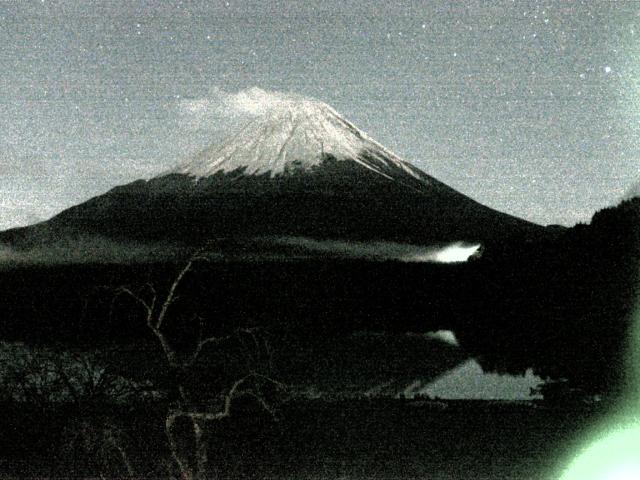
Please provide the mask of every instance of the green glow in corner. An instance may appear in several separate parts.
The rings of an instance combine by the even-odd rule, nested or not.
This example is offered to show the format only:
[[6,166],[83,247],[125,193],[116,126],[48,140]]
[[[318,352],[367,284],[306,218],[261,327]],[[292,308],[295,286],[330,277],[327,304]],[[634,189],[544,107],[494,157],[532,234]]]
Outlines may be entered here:
[[597,440],[579,455],[560,478],[562,480],[636,480],[640,479],[640,424],[636,424],[634,427],[624,428],[609,433]]
[[640,307],[635,313],[633,320],[633,329],[629,340],[627,357],[628,387],[624,402],[620,407],[614,418],[610,419],[609,425],[599,431],[585,449],[581,450],[560,476],[559,480],[640,480]]

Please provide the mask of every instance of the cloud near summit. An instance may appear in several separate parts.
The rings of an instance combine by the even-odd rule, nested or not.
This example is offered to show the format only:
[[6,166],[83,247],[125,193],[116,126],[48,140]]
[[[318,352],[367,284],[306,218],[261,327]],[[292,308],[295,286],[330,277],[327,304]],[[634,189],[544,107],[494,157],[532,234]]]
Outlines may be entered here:
[[303,97],[295,94],[264,90],[257,87],[248,88],[234,93],[227,92],[215,86],[207,96],[200,98],[179,100],[180,112],[186,117],[190,117],[194,119],[211,118],[243,118],[263,115],[268,111],[286,104],[303,99]]

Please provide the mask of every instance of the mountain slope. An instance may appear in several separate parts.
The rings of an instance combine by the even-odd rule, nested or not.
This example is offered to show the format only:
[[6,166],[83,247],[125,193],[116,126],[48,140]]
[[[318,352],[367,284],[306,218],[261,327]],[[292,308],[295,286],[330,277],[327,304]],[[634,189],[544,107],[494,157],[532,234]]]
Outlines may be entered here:
[[[261,117],[251,122],[223,144],[211,146],[176,168],[173,173],[186,174],[201,178],[210,176],[219,171],[226,172],[242,169],[245,175],[255,175],[268,173],[272,176],[283,173],[292,168],[305,169],[319,165],[324,155],[330,155],[339,160],[351,160],[362,166],[389,178],[383,169],[399,169],[419,178],[419,172],[363,133],[326,104],[308,99],[282,100]],[[366,152],[370,158],[364,158]]]
[[151,242],[164,241],[195,244],[214,238],[267,236],[305,236],[324,239],[383,240],[416,243],[445,242],[459,240],[486,242],[501,241],[510,236],[526,237],[540,235],[543,228],[485,207],[445,185],[404,161],[360,131],[327,105],[312,100],[285,97],[223,144],[211,146],[165,174],[119,187],[68,210],[41,224],[0,234],[0,241],[15,247],[25,247],[53,242],[66,237],[100,236],[119,241]]

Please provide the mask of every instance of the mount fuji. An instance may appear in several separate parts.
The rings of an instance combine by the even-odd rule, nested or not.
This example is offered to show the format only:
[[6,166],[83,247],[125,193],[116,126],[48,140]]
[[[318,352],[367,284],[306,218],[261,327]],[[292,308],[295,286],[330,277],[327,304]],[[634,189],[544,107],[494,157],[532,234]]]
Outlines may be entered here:
[[95,238],[140,244],[163,242],[192,246],[216,239],[270,237],[306,237],[320,240],[385,241],[424,245],[440,242],[466,241],[486,244],[512,237],[525,238],[538,236],[544,228],[486,207],[456,191],[403,160],[368,136],[326,104],[312,99],[282,95],[269,103],[259,115],[226,141],[209,147],[161,175],[114,188],[110,191],[64,211],[46,222],[0,233],[0,242],[16,250],[60,242],[64,239]]
[[278,99],[257,119],[251,122],[223,144],[210,146],[173,170],[173,173],[191,175],[197,178],[208,177],[218,172],[242,171],[246,175],[268,174],[272,176],[290,173],[294,170],[307,171],[319,166],[326,157],[331,156],[338,160],[349,160],[390,180],[401,180],[402,176],[392,176],[394,170],[421,179],[419,171],[370,138],[341,116],[332,108],[325,103],[304,99]]
[[[206,244],[208,262],[201,262],[185,279],[182,298],[174,307],[171,333],[188,346],[197,327],[187,319],[204,318],[215,334],[239,327],[263,327],[274,340],[277,367],[304,383],[313,370],[318,384],[365,379],[364,368],[371,365],[374,377],[386,382],[408,372],[434,378],[469,354],[481,357],[483,367],[516,373],[535,366],[538,372],[573,379],[591,389],[615,382],[623,349],[628,315],[636,297],[633,290],[637,252],[637,200],[595,214],[592,223],[566,229],[536,225],[486,207],[414,167],[369,137],[327,105],[317,101],[287,96],[270,103],[246,126],[220,145],[213,145],[158,176],[117,187],[38,224],[0,233],[0,281],[7,300],[0,305],[4,337],[22,341],[38,338],[72,342],[121,342],[128,345],[149,336],[137,302],[114,306],[112,293],[123,286],[139,286],[140,296],[169,288],[177,266]],[[471,252],[481,243],[479,260],[466,262],[433,261],[433,249],[446,254],[443,244]],[[454,332],[461,351],[446,343],[435,348],[431,337],[405,335],[445,330]],[[347,359],[354,365],[352,378],[343,371]],[[385,361],[371,362],[383,353],[391,355]],[[396,344],[387,335],[398,335]]]

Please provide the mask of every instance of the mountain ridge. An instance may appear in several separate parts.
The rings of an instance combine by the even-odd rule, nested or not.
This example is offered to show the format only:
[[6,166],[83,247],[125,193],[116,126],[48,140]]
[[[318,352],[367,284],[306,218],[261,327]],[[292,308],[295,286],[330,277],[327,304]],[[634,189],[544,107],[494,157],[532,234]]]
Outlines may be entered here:
[[225,142],[207,148],[161,175],[123,185],[66,210],[47,221],[33,226],[0,233],[0,242],[15,248],[51,243],[66,237],[93,236],[121,241],[148,242],[166,241],[200,245],[208,240],[233,237],[288,236],[336,240],[387,241],[420,244],[451,241],[500,242],[512,237],[525,238],[544,234],[545,228],[489,208],[464,195],[403,160],[361,131],[326,104],[308,99],[281,97],[277,102]]
[[289,164],[297,161],[304,168],[319,164],[326,153],[340,160],[350,159],[375,172],[386,175],[361,156],[361,152],[368,152],[370,157],[376,158],[386,164],[396,166],[415,176],[418,174],[408,164],[353,125],[328,105],[315,100],[304,99],[295,101],[282,101],[268,109],[265,113],[247,124],[237,133],[220,145],[211,145],[166,173],[190,174],[198,178],[210,176],[218,171],[226,172],[245,167],[245,175],[268,173],[272,176],[284,172]]

